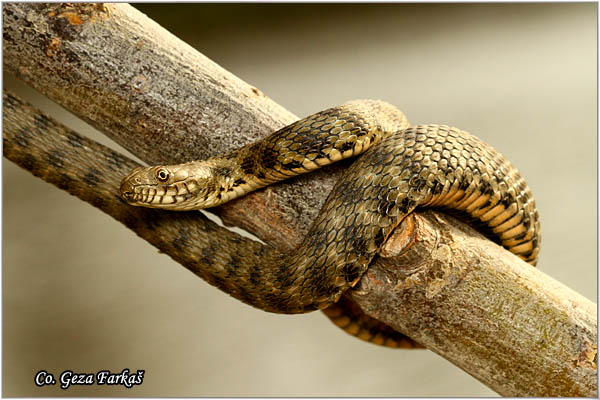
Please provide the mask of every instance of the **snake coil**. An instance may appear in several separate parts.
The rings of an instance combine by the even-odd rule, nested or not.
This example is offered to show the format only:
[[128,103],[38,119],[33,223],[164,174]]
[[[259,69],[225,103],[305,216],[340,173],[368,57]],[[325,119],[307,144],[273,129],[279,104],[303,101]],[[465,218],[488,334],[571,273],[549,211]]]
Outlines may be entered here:
[[178,210],[202,209],[215,206],[272,183],[316,169],[342,159],[362,154],[345,172],[333,189],[304,241],[292,252],[284,254],[269,250],[260,255],[248,254],[229,277],[223,289],[245,302],[267,311],[282,313],[300,313],[327,307],[338,300],[344,291],[356,284],[386,239],[403,218],[417,207],[441,208],[460,214],[479,226],[487,236],[534,266],[537,261],[541,237],[538,213],[530,190],[516,168],[492,147],[465,131],[442,125],[424,125],[410,126],[404,114],[388,103],[369,100],[358,100],[317,113],[283,128],[260,141],[211,159],[183,164],[137,168],[122,181],[121,194],[131,205]]

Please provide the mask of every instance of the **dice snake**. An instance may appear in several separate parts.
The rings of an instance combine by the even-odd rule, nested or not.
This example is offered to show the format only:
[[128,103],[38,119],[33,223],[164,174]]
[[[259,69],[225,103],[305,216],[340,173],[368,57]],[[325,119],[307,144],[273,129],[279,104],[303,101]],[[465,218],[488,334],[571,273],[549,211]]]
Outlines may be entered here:
[[265,311],[281,313],[302,313],[325,308],[339,300],[342,293],[356,284],[393,229],[415,208],[436,208],[460,215],[481,229],[487,236],[532,265],[537,262],[541,238],[539,215],[530,189],[516,168],[491,146],[465,131],[444,125],[410,125],[402,112],[384,101],[356,100],[314,114],[277,131],[262,140],[213,158],[176,165],[164,165],[136,168],[121,182],[121,195],[131,205],[172,210],[190,210],[214,207],[257,189],[347,158],[358,156],[334,187],[304,240],[295,250],[284,254],[267,250],[262,257],[242,257],[231,279],[250,290],[244,301]]

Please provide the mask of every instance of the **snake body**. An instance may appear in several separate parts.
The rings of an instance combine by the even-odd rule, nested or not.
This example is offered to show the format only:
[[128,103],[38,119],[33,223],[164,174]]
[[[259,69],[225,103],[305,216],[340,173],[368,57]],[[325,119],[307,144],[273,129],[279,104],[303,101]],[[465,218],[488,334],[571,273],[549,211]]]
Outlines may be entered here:
[[463,215],[483,228],[484,233],[532,265],[536,265],[541,238],[539,217],[531,191],[515,167],[492,147],[465,131],[443,125],[424,125],[410,126],[404,114],[388,103],[369,100],[357,100],[317,113],[283,128],[260,141],[211,159],[176,165],[135,168],[122,182],[121,194],[131,205],[178,210],[202,209],[215,206],[275,182],[319,168],[342,159],[359,155],[336,184],[302,243],[291,253],[247,254],[230,278],[240,285],[253,288],[241,300],[266,311],[282,313],[299,313],[325,308],[338,300],[343,292],[357,283],[386,239],[403,218],[417,207],[441,208]]

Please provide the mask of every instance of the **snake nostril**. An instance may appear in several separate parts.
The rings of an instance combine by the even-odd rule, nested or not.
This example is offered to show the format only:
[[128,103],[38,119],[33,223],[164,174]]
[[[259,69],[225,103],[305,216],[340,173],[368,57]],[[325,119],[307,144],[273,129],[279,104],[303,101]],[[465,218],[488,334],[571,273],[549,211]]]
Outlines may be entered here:
[[121,184],[120,189],[121,196],[126,199],[128,199],[132,197],[134,193],[133,185],[131,185],[128,181],[124,180]]

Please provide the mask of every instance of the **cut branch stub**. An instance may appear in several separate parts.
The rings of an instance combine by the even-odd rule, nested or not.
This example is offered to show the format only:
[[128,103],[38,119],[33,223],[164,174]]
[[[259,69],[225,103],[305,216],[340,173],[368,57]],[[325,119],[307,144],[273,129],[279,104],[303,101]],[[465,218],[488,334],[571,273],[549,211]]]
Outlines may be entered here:
[[356,289],[351,292],[352,298],[370,315],[400,331],[408,334],[415,340],[454,363],[502,395],[513,396],[596,396],[597,321],[594,304],[493,243],[465,224],[449,216],[428,211],[409,216],[387,242],[379,262],[373,264]]

